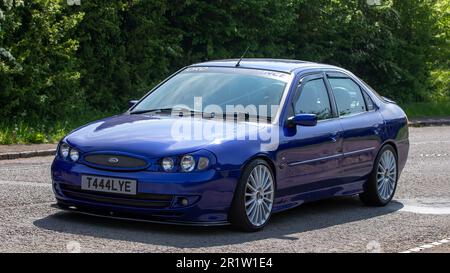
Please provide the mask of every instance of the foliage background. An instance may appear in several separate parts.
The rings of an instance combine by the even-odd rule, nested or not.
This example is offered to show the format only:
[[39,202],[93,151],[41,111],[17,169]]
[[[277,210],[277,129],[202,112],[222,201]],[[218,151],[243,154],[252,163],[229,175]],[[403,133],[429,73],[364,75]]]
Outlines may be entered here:
[[379,5],[368,5],[372,0],[215,0],[211,1],[189,0],[81,0],[81,5],[68,5],[67,0],[0,0],[0,143],[54,141],[69,130],[89,120],[125,110],[129,99],[138,98],[171,73],[188,64],[213,59],[238,57],[250,45],[249,57],[292,58],[339,65],[353,71],[380,93],[393,99],[419,113],[423,103],[430,105],[446,105],[442,114],[450,114],[450,0],[381,0]]

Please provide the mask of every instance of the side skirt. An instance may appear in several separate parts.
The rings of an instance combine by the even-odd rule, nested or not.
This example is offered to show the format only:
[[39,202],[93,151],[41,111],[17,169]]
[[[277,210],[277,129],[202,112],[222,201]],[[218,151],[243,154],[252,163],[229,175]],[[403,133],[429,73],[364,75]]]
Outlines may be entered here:
[[273,213],[284,211],[298,206],[304,203],[336,197],[341,196],[352,196],[363,192],[363,187],[365,180],[358,181],[342,185],[311,191],[296,194],[277,198],[275,201],[273,209]]

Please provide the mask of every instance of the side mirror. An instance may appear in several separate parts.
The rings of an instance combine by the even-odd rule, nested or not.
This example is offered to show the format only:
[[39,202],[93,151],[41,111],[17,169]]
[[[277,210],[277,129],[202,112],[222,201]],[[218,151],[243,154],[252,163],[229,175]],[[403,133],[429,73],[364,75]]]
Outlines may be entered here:
[[128,103],[129,108],[133,107],[138,101],[139,100],[130,100]]
[[287,126],[293,128],[291,127],[300,126],[316,126],[317,124],[317,119],[318,121],[317,115],[313,114],[299,114],[292,117],[288,118],[287,122]]

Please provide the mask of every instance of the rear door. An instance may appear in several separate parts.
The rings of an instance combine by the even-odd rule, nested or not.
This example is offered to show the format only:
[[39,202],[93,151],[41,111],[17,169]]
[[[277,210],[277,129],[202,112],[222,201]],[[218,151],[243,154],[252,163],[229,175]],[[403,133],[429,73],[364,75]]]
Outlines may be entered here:
[[372,169],[372,165],[381,142],[380,133],[384,121],[376,106],[367,94],[355,80],[349,75],[341,73],[327,73],[327,80],[334,96],[340,123],[343,129],[343,139],[342,150],[343,154],[341,167],[343,183],[359,180],[370,173]]

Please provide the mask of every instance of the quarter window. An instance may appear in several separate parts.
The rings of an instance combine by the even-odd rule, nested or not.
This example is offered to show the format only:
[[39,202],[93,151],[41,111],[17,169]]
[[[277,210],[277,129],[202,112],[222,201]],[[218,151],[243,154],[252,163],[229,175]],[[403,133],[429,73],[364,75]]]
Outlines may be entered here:
[[367,110],[370,111],[375,109],[374,103],[370,96],[365,92],[363,92],[364,97],[366,102]]
[[329,78],[329,80],[336,102],[339,113],[340,116],[344,116],[349,115],[360,113],[366,111],[366,107],[364,99],[360,88],[353,80],[346,78]]
[[327,119],[332,117],[330,102],[325,84],[323,79],[315,79],[305,83],[301,91],[300,95],[298,99],[294,104],[294,110],[295,114],[316,114],[319,120]]

